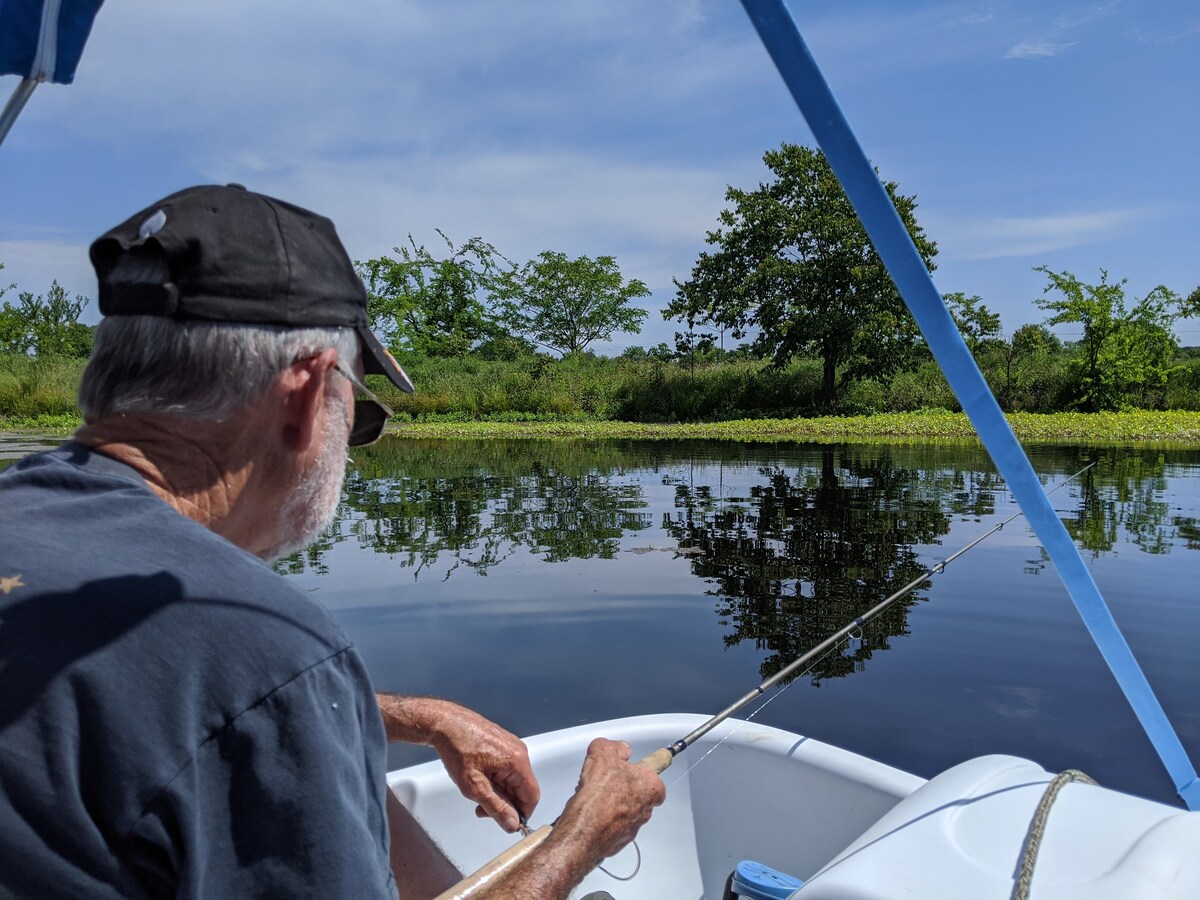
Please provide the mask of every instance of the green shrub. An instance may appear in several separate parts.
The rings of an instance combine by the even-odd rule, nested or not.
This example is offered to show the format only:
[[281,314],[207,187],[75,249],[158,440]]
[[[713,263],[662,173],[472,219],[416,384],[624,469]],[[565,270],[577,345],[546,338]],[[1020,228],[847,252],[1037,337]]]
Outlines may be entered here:
[[35,417],[40,415],[65,416],[78,414],[76,394],[85,361],[66,357],[32,357],[21,354],[0,354],[0,416],[19,418]]
[[920,365],[917,369],[899,373],[893,378],[886,391],[886,406],[889,411],[898,412],[908,412],[923,409],[944,409],[957,410],[959,405],[945,378],[936,362],[928,361]]
[[1169,370],[1165,387],[1163,405],[1168,410],[1200,410],[1200,359],[1190,359],[1185,362]]
[[887,395],[884,386],[874,379],[865,379],[851,384],[843,390],[840,405],[842,414],[869,415],[885,411]]

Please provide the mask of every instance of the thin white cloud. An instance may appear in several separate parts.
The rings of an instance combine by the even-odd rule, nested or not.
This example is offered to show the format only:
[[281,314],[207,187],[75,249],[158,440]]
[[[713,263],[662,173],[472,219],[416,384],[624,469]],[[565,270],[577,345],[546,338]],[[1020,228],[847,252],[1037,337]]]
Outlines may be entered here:
[[126,141],[153,135],[194,136],[198,144],[218,144],[224,151],[258,153],[283,146],[331,153],[366,144],[402,149],[474,140],[477,122],[504,120],[514,134],[540,128],[549,120],[571,124],[589,114],[593,122],[652,122],[660,109],[736,91],[741,84],[775,77],[748,23],[733,40],[693,2],[647,6],[635,2],[471,3],[365,2],[341,6],[305,7],[303,16],[283,0],[262,0],[250,5],[217,0],[198,6],[130,0],[101,12],[75,87],[44,114],[71,122],[91,140]]
[[946,27],[967,26],[976,26],[988,24],[996,20],[995,12],[989,11],[988,12],[970,13],[956,16],[943,23]]
[[1001,217],[982,219],[944,218],[933,215],[928,216],[927,228],[939,236],[940,255],[949,259],[980,260],[1010,257],[1036,257],[1059,250],[1090,245],[1122,237],[1163,211],[1146,207],[1137,207],[1081,213],[1062,213],[1039,216]]
[[1051,26],[1055,32],[1066,32],[1121,13],[1125,3],[1118,0],[1111,2],[1099,3],[1084,6],[1058,14],[1052,19]]
[[1076,44],[1074,42],[1022,41],[1009,49],[1004,55],[1004,59],[1029,59],[1055,57]]
[[806,10],[804,4],[792,4],[805,40],[832,83],[840,87],[878,81],[881,77],[913,72],[954,61],[973,60],[993,51],[995,24],[991,12],[960,14],[956,8],[948,10],[944,4],[893,4],[866,6],[851,4],[834,4],[824,13]]
[[1040,29],[1042,36],[1038,39],[1023,40],[1010,47],[1003,57],[1007,59],[1035,59],[1056,57],[1079,42],[1063,40],[1069,35],[1088,30],[1095,23],[1122,14],[1126,6],[1125,0],[1110,0],[1106,2],[1079,5],[1056,14]]
[[[514,253],[545,249],[550,245],[579,245],[595,232],[620,233],[628,244],[664,244],[699,240],[716,222],[730,172],[737,181],[736,166],[687,167],[669,162],[639,162],[582,150],[548,150],[541,152],[448,152],[437,155],[408,157],[403,168],[387,157],[351,160],[330,168],[320,160],[291,159],[254,181],[253,189],[293,199],[334,218],[348,244],[400,243],[408,231],[432,233],[435,226],[459,239],[478,234]],[[214,182],[233,181],[242,169],[239,161],[213,159],[204,173]],[[759,176],[755,166],[745,166],[741,182]],[[609,252],[602,248],[593,248],[590,253]]]
[[1194,39],[1200,35],[1200,21],[1194,20],[1173,27],[1168,30],[1148,31],[1144,30],[1139,32],[1137,36],[1139,40],[1154,43],[1172,44],[1184,40]]

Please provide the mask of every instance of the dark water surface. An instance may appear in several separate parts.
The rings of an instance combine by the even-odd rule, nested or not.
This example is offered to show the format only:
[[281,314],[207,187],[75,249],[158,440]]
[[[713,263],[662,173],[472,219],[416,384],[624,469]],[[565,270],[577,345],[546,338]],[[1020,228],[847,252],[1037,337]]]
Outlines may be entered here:
[[[363,651],[379,688],[449,697],[477,709],[521,735],[607,718],[666,711],[716,713],[773,672],[1017,509],[983,451],[973,447],[621,441],[390,441],[355,453],[339,524],[311,550],[279,567],[329,607]],[[927,776],[976,754],[1009,753],[1034,759],[1052,771],[1078,767],[1111,787],[1170,801],[1174,790],[1029,528],[1021,518],[977,547],[771,701],[757,718]],[[1051,496],[1194,762],[1200,759],[1200,450],[1035,447],[1029,455],[1049,490],[1092,461],[1095,467]],[[425,757],[400,751],[393,766]]]

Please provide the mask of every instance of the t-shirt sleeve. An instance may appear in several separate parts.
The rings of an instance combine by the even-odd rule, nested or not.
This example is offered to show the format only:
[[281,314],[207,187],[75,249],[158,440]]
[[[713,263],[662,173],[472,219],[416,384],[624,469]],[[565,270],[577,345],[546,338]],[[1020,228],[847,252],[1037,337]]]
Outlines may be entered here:
[[349,649],[311,667],[214,732],[187,766],[149,806],[128,837],[128,858],[150,894],[185,897],[396,897],[396,888],[390,872],[385,797],[386,747],[378,712],[358,655]]

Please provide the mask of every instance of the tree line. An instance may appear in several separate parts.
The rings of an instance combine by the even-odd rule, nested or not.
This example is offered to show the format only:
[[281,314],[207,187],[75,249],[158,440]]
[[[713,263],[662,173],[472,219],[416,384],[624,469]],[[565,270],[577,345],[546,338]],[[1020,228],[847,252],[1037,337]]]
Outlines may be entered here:
[[[810,364],[820,367],[814,403],[791,404],[806,411],[851,412],[955,404],[917,328],[822,152],[787,143],[763,156],[771,177],[753,189],[727,188],[726,204],[686,280],[679,280],[662,316],[681,325],[673,346],[630,347],[621,360],[672,363],[688,372],[740,360],[760,361],[775,373]],[[439,229],[440,246],[430,249],[411,237],[389,255],[354,263],[367,291],[371,324],[393,351],[410,360],[505,360],[543,372],[551,354],[574,358],[618,334],[638,333],[649,313],[634,302],[651,294],[643,281],[623,276],[613,256],[575,257],[550,249],[523,263],[514,262],[478,235],[458,245]],[[1200,286],[1185,297],[1161,284],[1140,299],[1126,297],[1126,280],[1112,280],[1104,269],[1095,283],[1041,265],[1047,283],[1037,305],[1048,317],[1004,336],[1000,319],[977,294],[947,293],[943,299],[1003,407],[1010,410],[1200,407],[1200,362],[1182,352],[1172,327],[1177,320],[1200,314]],[[70,299],[56,281],[44,297],[20,292],[17,304],[0,306],[0,354],[85,357],[91,348],[91,330],[78,321],[87,299]],[[917,200],[889,181],[884,185],[927,268],[934,271],[938,247],[916,220]],[[1083,330],[1080,339],[1065,344],[1049,328],[1073,324]],[[726,334],[737,347],[724,350]]]
[[[822,152],[787,143],[763,156],[773,178],[750,191],[729,187],[718,227],[705,238],[711,249],[701,253],[687,281],[680,282],[666,315],[686,323],[690,343],[712,343],[715,330],[738,339],[753,334],[750,350],[780,366],[801,355],[821,360],[823,402],[828,409],[837,409],[839,390],[862,379],[884,380],[919,369],[929,355],[914,323]],[[1022,356],[1055,354],[1063,348],[1046,326],[1066,324],[1082,325],[1083,337],[1069,348],[1068,385],[1056,400],[1065,407],[1094,411],[1130,404],[1131,395],[1145,403],[1163,386],[1180,346],[1171,328],[1177,319],[1200,314],[1200,287],[1185,299],[1162,284],[1127,308],[1125,281],[1111,282],[1103,270],[1098,284],[1087,284],[1069,272],[1055,272],[1044,266],[1037,269],[1049,279],[1043,297],[1034,302],[1050,315],[1043,325],[1022,326],[1007,343],[1000,338],[1000,319],[977,297],[954,292],[943,297],[970,348],[986,369],[1002,363],[1007,377],[998,392],[1014,399],[1013,366]],[[937,248],[917,222],[915,197],[902,195],[894,181],[884,185],[927,269],[934,271]]]

